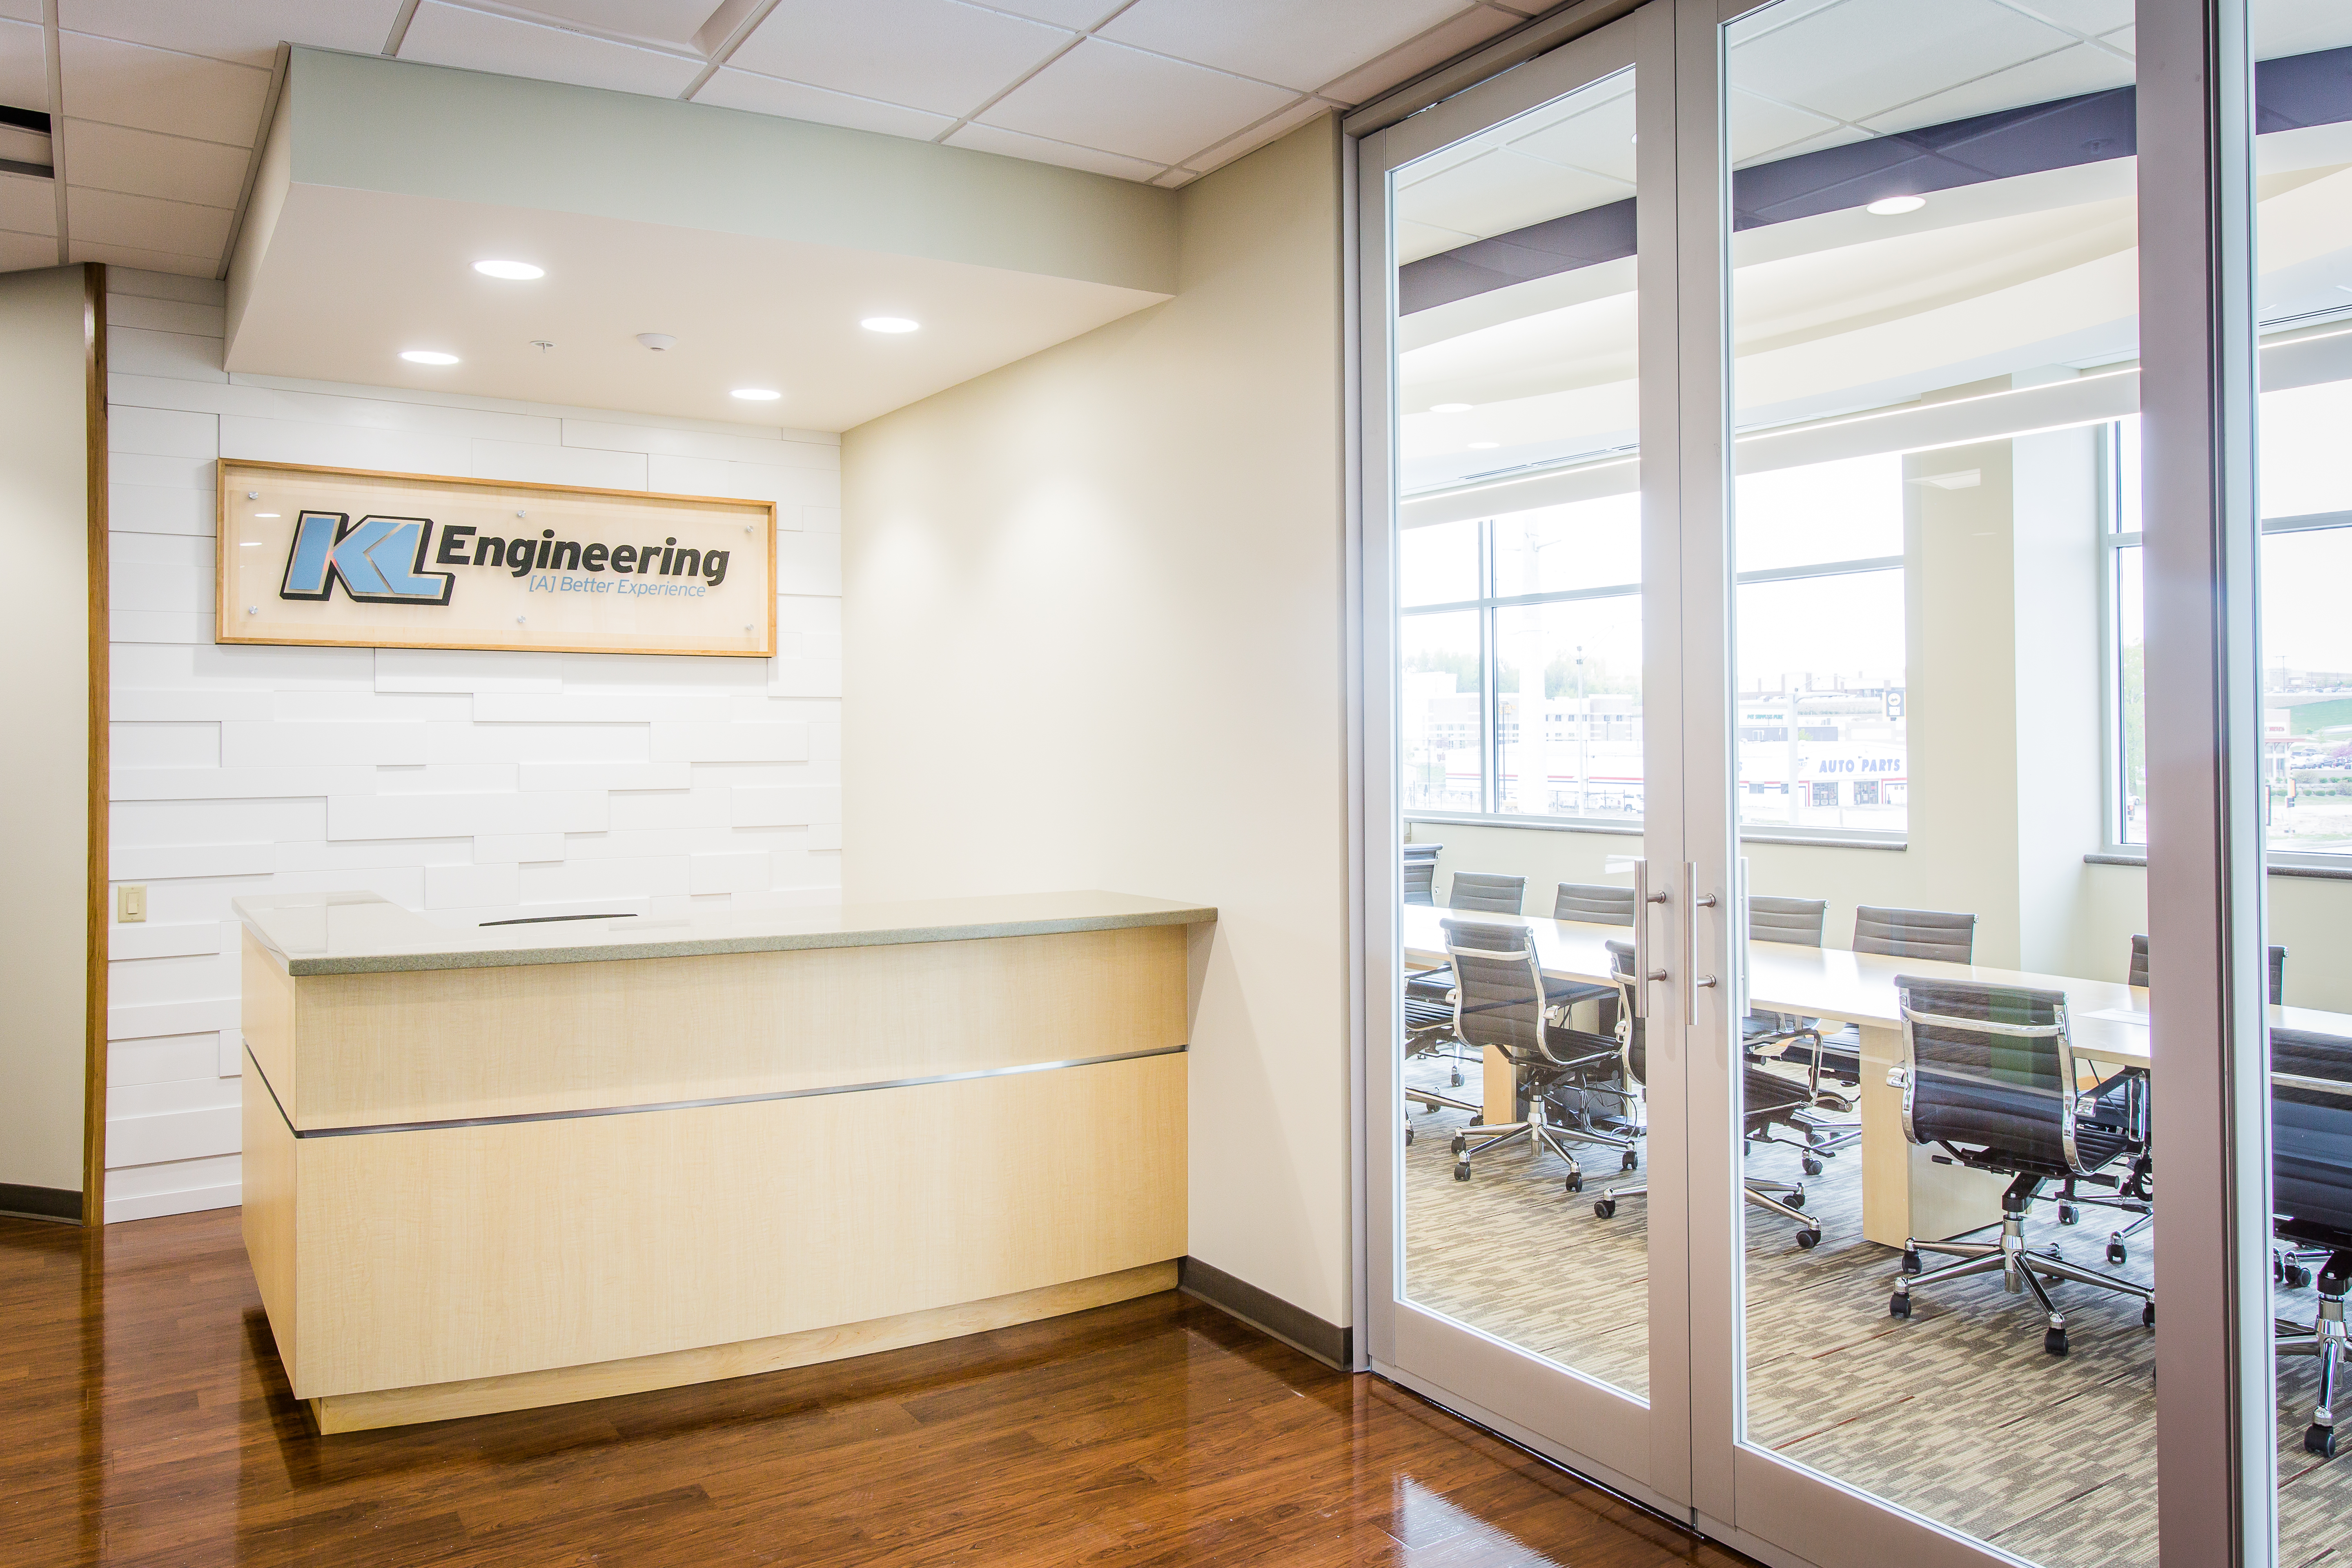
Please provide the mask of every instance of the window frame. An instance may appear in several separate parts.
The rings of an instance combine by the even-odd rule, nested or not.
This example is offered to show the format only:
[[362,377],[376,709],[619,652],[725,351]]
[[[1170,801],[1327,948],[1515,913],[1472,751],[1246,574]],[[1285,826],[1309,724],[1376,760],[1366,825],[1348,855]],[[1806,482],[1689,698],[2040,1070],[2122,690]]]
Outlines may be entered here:
[[[1403,807],[1400,815],[1407,823],[1516,827],[1640,837],[1647,829],[1647,789],[1643,813],[1629,816],[1514,813],[1496,810],[1501,741],[1499,731],[1500,696],[1497,685],[1497,620],[1500,611],[1584,601],[1642,596],[1641,582],[1529,594],[1496,595],[1495,524],[1513,512],[1504,511],[1465,520],[1476,522],[1476,598],[1398,605],[1399,648],[1404,624],[1414,617],[1470,612],[1477,615],[1480,669],[1478,809],[1468,811]],[[1900,850],[1907,847],[1907,831],[1742,824],[1741,841],[1829,845]],[[1736,586],[1908,569],[1907,554],[1806,563],[1736,574]],[[1906,679],[1906,732],[1907,737],[1908,676]],[[1402,795],[1405,784],[1401,773],[1397,784]]]

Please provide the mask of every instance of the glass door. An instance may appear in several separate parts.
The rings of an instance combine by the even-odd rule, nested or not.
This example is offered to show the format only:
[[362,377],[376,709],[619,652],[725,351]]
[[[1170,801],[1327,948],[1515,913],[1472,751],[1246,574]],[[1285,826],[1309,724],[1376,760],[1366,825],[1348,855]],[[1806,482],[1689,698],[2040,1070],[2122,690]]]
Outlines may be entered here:
[[1615,973],[1653,959],[1643,829],[1660,797],[1651,780],[1652,588],[1645,576],[1646,453],[1658,438],[1650,366],[1672,347],[1670,195],[1672,133],[1670,13],[1655,4],[1370,138],[1362,148],[1371,491],[1366,600],[1374,754],[1380,756],[1373,902],[1373,1060],[1371,1353],[1381,1370],[1638,1495],[1673,1503],[1684,1484],[1654,1454],[1687,1446],[1679,1408],[1686,1365],[1680,1319],[1678,1100],[1643,1045],[1648,990]]

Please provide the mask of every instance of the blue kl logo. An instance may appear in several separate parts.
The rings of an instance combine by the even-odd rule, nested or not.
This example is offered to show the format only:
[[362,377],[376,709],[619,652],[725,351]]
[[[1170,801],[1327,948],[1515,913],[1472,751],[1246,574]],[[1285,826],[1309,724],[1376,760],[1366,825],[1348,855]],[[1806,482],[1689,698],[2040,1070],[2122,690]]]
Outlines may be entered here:
[[353,525],[346,513],[303,511],[294,534],[279,596],[290,600],[326,601],[338,579],[352,601],[369,604],[445,605],[450,603],[455,574],[423,572],[433,526],[431,520],[369,515]]

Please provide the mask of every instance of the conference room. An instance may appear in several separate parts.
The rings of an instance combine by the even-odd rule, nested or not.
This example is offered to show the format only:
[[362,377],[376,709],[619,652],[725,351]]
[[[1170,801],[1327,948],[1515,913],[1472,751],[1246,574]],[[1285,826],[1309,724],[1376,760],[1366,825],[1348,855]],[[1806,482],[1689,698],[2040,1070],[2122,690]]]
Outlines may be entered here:
[[[1924,37],[1860,47],[1811,7],[1780,5],[1726,25],[1729,474],[1718,553],[1690,531],[1692,377],[1650,338],[1679,330],[1639,153],[1660,121],[1633,66],[1596,56],[1581,85],[1391,170],[1397,489],[1392,759],[1401,861],[1397,1257],[1402,1303],[1541,1359],[1597,1391],[1583,1441],[1678,1377],[1669,1291],[1729,1315],[1747,1443],[2022,1560],[2083,1565],[2155,1561],[2158,1202],[2149,1018],[2169,971],[2150,891],[2150,595],[2130,61],[2084,47],[2070,67],[2002,71]],[[2255,6],[2260,724],[2243,737],[2262,860],[2263,1008],[2281,1084],[2346,1080],[2352,1018],[2352,649],[2339,608],[2352,572],[2352,479],[2339,436],[2352,416],[2352,101],[2334,84],[2352,27],[2315,7]],[[2338,1549],[2352,1500],[2330,1409],[2344,1281],[2294,1215],[2283,1163],[2273,1267],[2280,1562]],[[1714,1016],[1732,1103],[1655,1082],[1675,1032]],[[1739,1213],[1730,1278],[1709,1281],[1700,1227],[1709,1145]],[[1718,829],[1738,847],[1717,880],[1693,847]],[[2279,1089],[2289,1103],[2336,1115],[2341,1094]],[[2198,1174],[2173,1166],[2164,1191],[2186,1205]],[[1683,527],[1659,516],[1679,483]]]

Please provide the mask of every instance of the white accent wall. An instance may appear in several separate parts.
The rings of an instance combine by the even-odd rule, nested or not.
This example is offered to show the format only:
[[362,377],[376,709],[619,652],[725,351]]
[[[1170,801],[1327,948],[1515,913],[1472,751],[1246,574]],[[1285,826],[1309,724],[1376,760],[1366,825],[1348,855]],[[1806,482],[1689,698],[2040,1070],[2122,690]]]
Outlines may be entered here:
[[[632,910],[653,918],[712,905],[764,907],[837,903],[841,886],[839,443],[830,435],[224,373],[222,284],[112,268],[109,270],[112,702],[111,880],[150,888],[148,921],[110,927],[107,1220],[134,1219],[239,1203],[239,943],[228,900],[269,890],[367,889],[457,926],[509,914]],[[774,659],[239,647],[214,644],[215,461],[223,458],[771,500],[779,502],[779,652]]]

